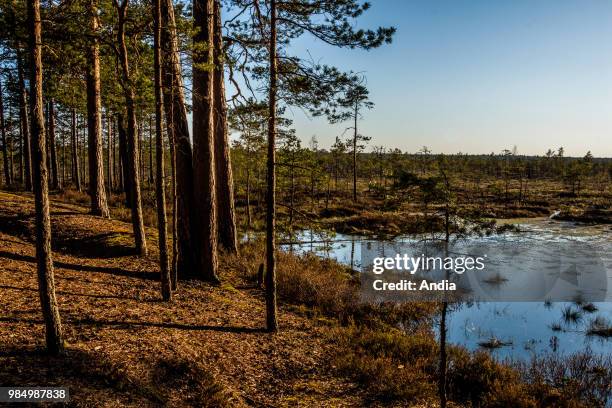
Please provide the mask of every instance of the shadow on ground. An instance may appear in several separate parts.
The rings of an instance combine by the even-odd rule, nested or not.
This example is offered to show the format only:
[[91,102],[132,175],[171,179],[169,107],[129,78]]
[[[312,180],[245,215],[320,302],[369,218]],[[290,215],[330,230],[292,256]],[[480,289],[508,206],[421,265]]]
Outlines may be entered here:
[[108,360],[103,354],[75,349],[68,349],[63,356],[53,357],[47,354],[41,349],[31,347],[29,348],[13,348],[0,350],[0,385],[6,386],[13,385],[24,386],[51,386],[60,387],[70,384],[71,399],[76,398],[86,405],[91,404],[96,404],[97,396],[104,395],[106,400],[110,394],[121,400],[133,402],[140,402],[146,406],[163,404],[167,401],[165,395],[154,387],[128,375],[124,369]]

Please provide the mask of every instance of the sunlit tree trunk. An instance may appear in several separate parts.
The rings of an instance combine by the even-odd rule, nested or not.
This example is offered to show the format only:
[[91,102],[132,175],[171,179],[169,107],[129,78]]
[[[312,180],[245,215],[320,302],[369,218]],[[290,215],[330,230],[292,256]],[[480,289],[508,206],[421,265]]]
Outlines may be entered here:
[[139,152],[135,106],[135,97],[133,85],[131,81],[129,67],[128,54],[125,37],[125,26],[127,15],[128,0],[125,0],[120,4],[115,0],[115,4],[118,14],[118,23],[117,38],[122,76],[122,86],[126,103],[127,137],[127,142],[129,173],[131,177],[131,215],[135,241],[135,246],[138,253],[143,256],[147,254],[147,251],[144,226],[140,185],[139,162]]
[[206,68],[213,64],[213,48],[205,44],[211,44],[213,36],[213,0],[194,0],[193,7],[194,27],[196,31],[193,42],[197,45],[193,57],[193,180],[194,202],[194,221],[192,232],[195,237],[195,253],[198,261],[199,277],[205,280],[213,282],[218,281],[217,272],[218,263],[217,256],[216,184],[215,177],[213,98],[213,70]]
[[222,25],[220,0],[214,0],[214,44],[215,64],[213,93],[214,91],[215,139],[215,168],[216,176],[218,212],[217,216],[219,241],[220,246],[230,252],[237,253],[238,249],[234,200],[234,189],[230,155],[230,148],[228,139],[227,106],[224,79],[224,54],[222,38]]
[[90,41],[88,52],[88,68],[86,76],[87,88],[87,109],[89,176],[89,192],[91,200],[91,205],[90,209],[92,214],[108,218],[110,217],[105,188],[104,177],[103,157],[100,90],[100,73],[99,46],[97,37],[97,33],[99,25],[97,12],[98,12],[96,0],[91,0],[89,4],[90,20],[90,27],[93,37]]
[[353,201],[357,203],[357,155],[358,133],[358,127],[357,129],[358,121],[358,106],[356,103],[354,110],[354,128],[352,160],[353,182]]
[[162,103],[162,98],[161,51],[161,13],[160,0],[154,0],[153,8],[154,14],[154,73],[155,95],[155,120],[156,142],[156,166],[157,178],[156,193],[157,209],[158,241],[160,257],[160,277],[162,298],[167,301],[171,299],[172,294],[168,255],[167,234],[167,222],[164,179],[164,149],[163,144],[162,121],[163,110]]
[[166,124],[168,136],[171,142],[171,159],[174,166],[173,206],[173,253],[173,278],[195,278],[197,271],[193,246],[195,242],[191,236],[193,195],[193,173],[192,148],[189,132],[180,61],[178,50],[177,35],[173,4],[171,0],[161,0],[162,28],[161,38],[162,46],[162,79]]
[[276,186],[275,163],[276,123],[277,73],[277,55],[276,12],[276,0],[270,0],[270,18],[269,71],[269,101],[268,140],[267,174],[266,215],[266,274],[265,278],[266,286],[266,307],[267,315],[266,320],[267,326],[267,330],[273,332],[278,330],[277,307],[276,280],[276,275],[275,210],[275,192]]
[[46,329],[46,345],[50,354],[57,355],[63,351],[62,329],[55,292],[51,247],[51,228],[48,191],[48,175],[47,171],[42,89],[42,59],[40,5],[39,0],[28,0],[28,12],[30,43],[30,101],[31,125],[33,168],[33,186],[35,199],[36,221],[36,254],[40,300]]

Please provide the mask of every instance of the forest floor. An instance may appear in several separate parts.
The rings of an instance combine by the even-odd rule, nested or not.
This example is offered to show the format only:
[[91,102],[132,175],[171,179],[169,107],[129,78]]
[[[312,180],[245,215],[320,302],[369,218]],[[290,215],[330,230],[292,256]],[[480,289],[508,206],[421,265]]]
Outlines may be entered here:
[[214,287],[196,282],[183,282],[171,303],[160,301],[155,231],[147,228],[150,256],[142,258],[132,255],[131,226],[124,222],[90,216],[84,207],[53,201],[51,207],[56,289],[67,349],[66,356],[52,358],[44,354],[44,330],[39,303],[36,274],[34,235],[34,209],[31,195],[0,193],[0,386],[68,386],[72,406],[364,406],[364,391],[356,384],[338,375],[331,364],[334,345],[329,322],[324,319],[312,319],[281,305],[280,312],[281,330],[275,334],[264,333],[265,305],[262,291],[239,277],[225,262],[221,262],[222,286]]
[[[279,333],[265,333],[265,304],[262,290],[255,282],[264,251],[261,241],[242,244],[240,256],[220,254],[220,285],[214,287],[198,281],[180,282],[172,302],[161,302],[156,233],[153,222],[147,223],[148,257],[135,256],[131,224],[116,218],[126,209],[113,205],[113,220],[88,215],[83,194],[68,190],[52,194],[51,216],[56,289],[66,344],[66,354],[53,359],[44,353],[44,327],[40,309],[36,274],[33,200],[31,194],[0,192],[0,386],[68,386],[73,407],[159,406],[236,407],[336,407],[386,406],[437,407],[439,346],[432,328],[441,306],[435,303],[412,302],[382,305],[358,302],[359,279],[346,266],[313,256],[278,252]],[[595,358],[588,353],[557,361],[556,356],[534,360],[528,368],[494,361],[485,351],[471,353],[459,346],[448,345],[448,406],[495,406],[532,407],[539,406],[604,407],[612,396],[608,385],[612,382],[612,360]],[[331,219],[348,217],[369,230],[371,225],[410,224],[410,220],[399,216],[417,208],[396,209],[377,213],[357,206],[353,213],[335,204],[325,215]],[[608,195],[601,207],[609,217]]]

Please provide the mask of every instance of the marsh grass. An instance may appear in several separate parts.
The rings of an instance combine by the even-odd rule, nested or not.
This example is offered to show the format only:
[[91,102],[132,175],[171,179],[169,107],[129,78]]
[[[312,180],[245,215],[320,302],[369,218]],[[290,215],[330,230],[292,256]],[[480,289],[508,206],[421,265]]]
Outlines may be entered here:
[[602,316],[597,316],[589,322],[589,325],[587,331],[587,335],[594,336],[598,336],[604,338],[608,338],[612,337],[612,322],[608,319]]
[[581,321],[583,316],[583,312],[579,309],[575,309],[571,306],[567,306],[562,310],[562,314],[563,320],[567,323],[577,323]]

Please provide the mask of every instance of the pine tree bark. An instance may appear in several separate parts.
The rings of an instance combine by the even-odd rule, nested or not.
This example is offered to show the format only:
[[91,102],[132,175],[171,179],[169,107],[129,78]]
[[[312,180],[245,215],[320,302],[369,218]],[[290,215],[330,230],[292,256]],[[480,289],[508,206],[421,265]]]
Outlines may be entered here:
[[194,221],[192,232],[196,239],[195,251],[198,264],[199,275],[201,279],[213,282],[218,282],[217,271],[218,264],[217,256],[216,184],[215,179],[213,96],[213,70],[209,68],[214,62],[213,47],[211,47],[213,35],[213,21],[214,15],[213,0],[193,0],[193,13],[195,30],[194,43],[198,49],[194,50],[193,61],[193,156],[194,170],[193,174],[194,206],[198,211],[194,211]]
[[270,33],[269,56],[269,94],[268,147],[267,167],[266,220],[266,308],[267,314],[266,319],[268,331],[273,332],[278,331],[277,306],[276,281],[276,258],[275,225],[276,221],[275,212],[276,199],[275,195],[276,191],[275,158],[276,130],[276,110],[277,88],[277,19],[276,0],[270,0]]
[[121,83],[124,93],[126,103],[127,135],[127,142],[129,173],[131,177],[131,213],[136,249],[141,256],[145,256],[147,251],[141,200],[139,165],[139,151],[135,107],[135,97],[133,85],[131,82],[126,42],[125,37],[125,25],[127,14],[128,0],[124,0],[120,5],[117,0],[113,0],[118,13],[118,27],[117,38],[122,77]]
[[23,59],[21,50],[18,46],[17,53],[18,81],[20,91],[19,100],[19,106],[22,142],[22,168],[23,180],[26,191],[32,191],[31,159],[30,134],[30,127],[28,122],[27,101],[27,92],[25,86]]
[[217,204],[218,212],[217,216],[219,241],[220,247],[235,255],[238,251],[238,246],[234,200],[234,188],[228,137],[227,108],[224,79],[224,55],[222,33],[221,5],[219,0],[214,0],[214,44],[215,66],[213,77],[215,132],[215,159]]
[[0,128],[2,143],[3,165],[4,174],[5,180],[5,185],[9,186],[13,185],[11,172],[9,166],[9,155],[7,145],[6,131],[4,117],[4,113],[3,94],[2,85],[0,82]]
[[176,25],[172,0],[161,0],[162,26],[161,40],[162,44],[162,69],[163,75],[162,82],[167,132],[173,150],[171,159],[174,165],[173,218],[173,244],[176,254],[173,259],[173,276],[178,279],[196,278],[197,272],[193,246],[195,242],[191,235],[192,221],[193,191],[193,172],[192,147],[190,139],[180,62],[178,48]]
[[71,139],[72,161],[72,180],[76,190],[80,192],[82,190],[81,183],[79,165],[79,158],[77,140],[77,126],[76,109],[71,107]]
[[53,355],[60,354],[63,350],[62,330],[55,292],[51,247],[51,228],[48,191],[48,178],[46,156],[45,128],[43,110],[42,85],[42,62],[40,0],[28,0],[28,17],[30,40],[30,111],[32,116],[31,125],[33,167],[34,177],[33,176],[36,217],[36,253],[39,289],[40,300],[46,329],[46,343],[48,352]]
[[88,49],[88,68],[86,76],[87,88],[87,106],[88,150],[89,172],[89,191],[91,202],[90,210],[92,214],[106,218],[110,217],[105,188],[103,158],[101,111],[99,46],[97,35],[99,25],[97,4],[96,0],[90,0],[89,4],[90,22],[90,28],[92,35]]
[[59,182],[58,167],[56,146],[55,123],[55,114],[54,99],[51,99],[48,103],[49,125],[49,130],[48,128],[49,136],[48,138],[49,142],[49,147],[51,162],[51,172],[52,176],[51,187],[53,189],[59,189],[60,185]]
[[157,176],[156,193],[157,209],[158,239],[160,258],[160,275],[162,298],[167,301],[171,300],[172,295],[171,280],[169,265],[167,235],[167,222],[164,179],[164,155],[162,123],[163,108],[162,95],[161,54],[161,11],[160,0],[154,0],[153,8],[154,10],[154,56],[155,110],[156,152],[156,170]]

